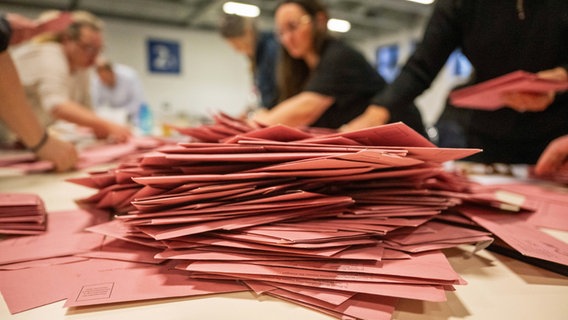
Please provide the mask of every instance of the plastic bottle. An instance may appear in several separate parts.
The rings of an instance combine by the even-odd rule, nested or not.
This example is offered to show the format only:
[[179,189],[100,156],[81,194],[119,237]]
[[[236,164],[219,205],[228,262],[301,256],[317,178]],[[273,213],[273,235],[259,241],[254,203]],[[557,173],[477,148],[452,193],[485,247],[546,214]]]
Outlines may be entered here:
[[146,103],[142,103],[138,111],[138,121],[137,125],[142,135],[151,135],[153,132],[153,119],[152,112],[150,108]]
[[160,115],[160,119],[159,119],[161,130],[161,134],[165,137],[170,137],[172,134],[172,127],[171,127],[174,123],[175,117],[173,112],[173,108],[171,106],[168,102],[166,102],[161,105]]

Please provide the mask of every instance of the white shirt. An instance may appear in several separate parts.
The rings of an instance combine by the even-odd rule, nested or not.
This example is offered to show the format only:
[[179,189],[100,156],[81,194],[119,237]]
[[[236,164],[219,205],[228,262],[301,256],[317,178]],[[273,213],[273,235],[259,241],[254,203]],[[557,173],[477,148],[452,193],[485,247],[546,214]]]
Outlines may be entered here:
[[124,109],[130,117],[135,116],[143,100],[143,90],[136,71],[128,66],[114,63],[112,66],[116,79],[115,87],[108,87],[103,83],[95,72],[91,72],[91,88],[92,104],[96,110],[105,107],[113,109],[120,108]]
[[11,52],[12,57],[20,78],[25,90],[27,98],[43,125],[51,124],[53,120],[50,114],[51,109],[59,104],[73,101],[90,108],[91,104],[91,100],[89,92],[89,78],[87,70],[81,70],[71,73],[69,64],[64,52],[61,44],[54,42],[46,43],[30,43],[16,49]]

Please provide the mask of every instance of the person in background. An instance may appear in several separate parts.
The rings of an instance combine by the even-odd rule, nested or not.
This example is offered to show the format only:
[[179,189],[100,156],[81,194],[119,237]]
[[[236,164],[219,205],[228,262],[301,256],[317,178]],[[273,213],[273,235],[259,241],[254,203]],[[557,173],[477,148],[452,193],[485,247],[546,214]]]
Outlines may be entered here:
[[[402,69],[396,80],[385,90],[376,96],[366,111],[343,128],[346,131],[382,124],[404,111],[404,107],[429,87],[449,56],[456,48],[460,48],[475,69],[475,84],[518,70],[537,73],[538,77],[568,81],[568,42],[566,38],[568,31],[568,2],[553,0],[528,0],[506,1],[480,0],[475,1],[461,0],[437,0],[421,43]],[[568,134],[568,94],[514,92],[507,97],[507,107],[494,111],[472,110],[466,130],[467,146],[473,148],[482,148],[482,152],[468,159],[484,163],[517,163],[534,164],[549,142],[560,136]]]
[[255,89],[260,95],[260,107],[270,109],[276,105],[278,97],[276,81],[276,68],[279,46],[278,42],[273,33],[269,32],[259,31],[253,19],[232,14],[225,14],[222,19],[220,24],[219,31],[222,37],[238,52],[244,55],[249,59],[254,81]]
[[545,150],[539,158],[535,168],[535,173],[538,175],[552,175],[561,171],[568,171],[568,135],[564,135],[555,139],[547,146]]
[[[277,5],[275,15],[275,25],[282,47],[279,64],[278,77],[280,100],[279,104],[269,111],[255,113],[253,120],[270,125],[279,123],[295,127],[310,126],[336,129],[357,116],[364,111],[371,98],[385,86],[385,81],[360,53],[341,41],[330,36],[327,30],[328,14],[326,9],[318,0],[291,0],[281,2]],[[420,118],[417,123],[423,125]]]
[[114,63],[103,57],[99,57],[96,61],[95,66],[95,72],[91,78],[91,90],[92,104],[96,112],[100,108],[105,107],[114,110],[120,110],[127,117],[121,122],[125,123],[134,121],[139,108],[144,101],[142,86],[137,73],[133,68],[122,64]]
[[[87,69],[93,65],[103,45],[102,22],[90,13],[82,11],[73,11],[71,15],[72,22],[64,31],[45,34],[34,38],[31,42],[12,51],[11,54],[26,92],[28,100],[33,107],[43,125],[50,125],[57,119],[63,120],[92,129],[97,138],[105,138],[113,141],[124,142],[132,135],[129,128],[100,118],[90,108],[91,102],[89,80]],[[58,12],[48,12],[39,17],[46,19],[58,14]]]
[[28,39],[33,35],[38,23],[17,14],[10,13],[0,16],[0,118],[11,131],[15,133],[21,142],[41,159],[49,161],[53,163],[56,171],[65,171],[73,168],[77,161],[77,154],[73,145],[50,135],[44,127],[39,122],[27,100],[12,59],[6,50],[9,44],[17,44]]

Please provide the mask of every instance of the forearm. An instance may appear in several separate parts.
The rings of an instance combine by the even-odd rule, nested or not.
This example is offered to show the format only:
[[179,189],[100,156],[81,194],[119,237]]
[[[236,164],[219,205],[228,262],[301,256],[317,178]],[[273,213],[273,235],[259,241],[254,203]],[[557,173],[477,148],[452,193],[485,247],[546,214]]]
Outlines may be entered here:
[[339,130],[343,132],[348,132],[362,129],[370,127],[382,125],[388,123],[390,119],[390,114],[388,110],[384,107],[376,105],[371,105],[367,107],[364,113],[363,113],[348,123],[343,125]]
[[75,102],[71,101],[66,101],[68,102],[61,103],[55,106],[51,111],[52,115],[54,118],[63,120],[82,126],[91,128],[95,130],[99,130],[104,129],[107,125],[107,121],[99,117],[91,110]]
[[254,119],[267,125],[282,124],[295,127],[308,126],[312,124],[319,119],[324,112],[333,104],[334,98],[310,92],[303,92],[280,103],[269,111],[264,113],[260,116]]
[[11,59],[7,51],[0,54],[0,70],[2,70],[2,75],[0,78],[0,97],[4,100],[0,104],[0,117],[11,131],[15,133],[24,144],[29,147],[34,146],[41,140],[44,133],[44,129],[40,124],[35,114],[26,99],[25,95],[15,68]]
[[436,77],[445,64],[449,56],[459,45],[461,40],[459,13],[461,9],[455,5],[459,1],[437,1],[432,15],[425,29],[422,41],[418,45],[415,51],[406,62],[395,81],[372,99],[372,104],[387,107],[391,113],[404,113],[406,108],[412,105],[415,99],[430,87]]
[[82,126],[91,128],[97,138],[109,139],[109,140],[117,142],[123,142],[128,140],[131,135],[130,129],[127,127],[116,123],[110,122],[99,117],[91,110],[79,104],[71,101],[70,101],[56,105],[52,110],[52,114],[55,118],[65,120],[76,124]]

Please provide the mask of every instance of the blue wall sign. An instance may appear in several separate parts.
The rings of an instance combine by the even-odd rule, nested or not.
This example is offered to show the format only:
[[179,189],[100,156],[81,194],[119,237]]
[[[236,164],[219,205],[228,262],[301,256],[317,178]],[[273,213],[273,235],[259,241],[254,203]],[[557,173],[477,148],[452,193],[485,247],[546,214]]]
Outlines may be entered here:
[[148,67],[150,72],[154,73],[158,73],[179,74],[181,71],[180,44],[176,41],[152,39],[147,39],[147,47]]

